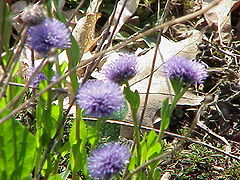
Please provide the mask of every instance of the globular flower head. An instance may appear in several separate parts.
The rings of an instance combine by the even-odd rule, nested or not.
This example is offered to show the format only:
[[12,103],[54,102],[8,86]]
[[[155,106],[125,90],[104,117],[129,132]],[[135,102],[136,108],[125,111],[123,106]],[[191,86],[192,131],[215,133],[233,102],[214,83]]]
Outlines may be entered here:
[[32,49],[43,55],[47,54],[51,49],[52,48],[57,48],[62,49],[69,48],[70,46],[70,33],[68,29],[65,24],[61,22],[56,19],[50,19],[46,18],[40,24],[33,26],[28,27],[28,32],[27,45]]
[[164,69],[167,76],[168,77],[171,79],[179,79],[187,83],[196,83],[201,84],[206,79],[208,75],[207,74],[205,65],[201,63],[199,63],[195,61],[189,60],[182,57],[175,56],[169,60],[168,60],[164,66]]
[[46,16],[43,6],[41,5],[33,4],[35,5],[30,5],[25,8],[21,14],[21,19],[26,23],[31,26],[39,24],[46,18]]
[[125,145],[123,145],[116,143],[110,143],[101,146],[97,149],[93,150],[91,155],[88,159],[88,167],[89,175],[94,178],[103,179],[108,179],[112,177],[113,175],[118,173],[124,169],[128,163],[131,155],[129,151],[129,147]]
[[[37,88],[39,84],[42,80],[47,80],[46,76],[41,72],[39,72],[34,78],[31,83],[30,85],[34,88]],[[29,72],[29,76],[30,78],[33,74],[35,70],[35,69],[33,66],[32,68],[30,68]]]
[[137,63],[136,56],[133,54],[120,54],[118,58],[110,64],[103,66],[103,68],[101,72],[103,74],[110,80],[119,84],[122,84],[123,82],[128,80],[135,76],[137,73]]
[[111,115],[115,112],[123,107],[124,99],[123,93],[122,92],[119,86],[115,83],[110,81],[94,80],[88,80],[83,86],[79,88],[77,97],[77,101],[76,101],[80,108],[84,109],[86,114],[92,117],[96,117],[101,118],[106,117]]

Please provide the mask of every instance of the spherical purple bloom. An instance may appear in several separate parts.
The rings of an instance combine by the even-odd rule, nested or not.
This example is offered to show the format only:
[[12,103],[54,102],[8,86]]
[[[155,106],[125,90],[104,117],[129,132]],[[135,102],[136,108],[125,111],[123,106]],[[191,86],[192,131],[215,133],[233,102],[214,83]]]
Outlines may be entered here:
[[106,117],[111,115],[115,112],[123,107],[124,99],[124,97],[120,87],[115,83],[110,81],[94,80],[88,80],[83,86],[79,88],[77,97],[77,101],[76,101],[80,108],[84,109],[86,114],[92,117],[96,117],[101,118]]
[[195,61],[189,60],[182,57],[174,56],[174,57],[167,61],[165,65],[164,64],[164,69],[167,76],[171,79],[179,79],[185,82],[190,83],[196,83],[201,84],[206,79],[208,75],[207,74],[205,65],[201,63],[199,63]]
[[65,24],[61,22],[56,19],[50,19],[46,18],[40,24],[33,26],[28,27],[28,32],[27,45],[32,49],[43,55],[47,54],[51,49],[52,48],[57,48],[62,49],[69,48],[70,46],[70,33],[68,29]]
[[124,169],[129,162],[129,159],[131,155],[129,151],[129,147],[125,145],[123,145],[116,143],[111,143],[100,146],[98,149],[93,150],[91,155],[88,159],[88,167],[89,175],[93,178],[104,179],[108,179],[112,177],[113,175],[118,173]]
[[118,58],[110,64],[103,66],[103,68],[101,72],[103,74],[110,80],[117,83],[122,84],[123,82],[128,80],[135,76],[137,73],[137,63],[136,56],[133,54],[120,54]]

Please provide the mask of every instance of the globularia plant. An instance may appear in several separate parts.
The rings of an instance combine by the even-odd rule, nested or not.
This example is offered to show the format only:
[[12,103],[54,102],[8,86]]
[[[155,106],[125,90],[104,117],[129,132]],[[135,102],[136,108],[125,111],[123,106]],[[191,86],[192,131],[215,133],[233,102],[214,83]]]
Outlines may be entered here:
[[62,49],[69,48],[70,46],[70,33],[68,29],[65,24],[56,19],[52,19],[46,18],[39,24],[32,26],[31,25],[28,29],[28,33],[27,44],[31,49],[36,51],[40,54],[42,55],[46,55],[51,49],[52,48],[57,48]]
[[137,63],[136,56],[133,54],[119,54],[118,58],[112,61],[111,63],[104,66],[101,72],[104,76],[110,80],[119,84],[122,84],[134,77],[137,73]]
[[124,99],[124,97],[120,88],[116,83],[106,80],[107,81],[99,80],[88,80],[83,86],[79,88],[77,96],[77,104],[78,104],[80,108],[84,109],[86,114],[92,117],[96,117],[101,118],[107,117],[111,115],[115,112],[123,107]]
[[167,61],[164,65],[164,69],[167,76],[170,80],[176,80],[178,79],[186,83],[196,83],[201,84],[207,78],[207,74],[205,65],[192,60],[189,60],[185,58],[178,56],[174,56],[174,57]]
[[[177,103],[192,83],[203,83],[207,76],[206,68],[203,64],[180,57],[173,57],[164,64],[164,71],[166,76],[171,81],[175,94],[171,103],[168,98],[163,101],[161,116],[162,119],[159,136],[154,131],[141,135],[139,130],[138,117],[138,112],[140,104],[140,97],[137,91],[131,91],[128,81],[137,74],[137,58],[135,54],[121,54],[109,64],[103,66],[101,73],[105,76],[105,80],[88,80],[83,84],[77,84],[81,79],[77,75],[75,66],[81,65],[81,58],[79,45],[76,40],[72,37],[68,27],[62,22],[54,18],[48,18],[42,6],[48,7],[48,13],[59,6],[54,6],[60,1],[38,1],[45,5],[32,5],[24,10],[20,17],[26,26],[26,38],[21,36],[17,50],[9,48],[10,36],[4,37],[1,58],[0,66],[3,71],[0,86],[0,103],[1,107],[0,120],[0,171],[0,179],[10,180],[15,179],[66,179],[70,177],[75,180],[81,176],[86,179],[103,179],[118,178],[123,170],[127,168],[122,178],[126,177],[144,163],[162,154],[164,146],[162,140],[164,131],[168,126],[172,113]],[[114,113],[124,107],[125,99],[128,103],[131,111],[134,128],[133,146],[131,147],[115,142],[101,144],[101,141],[109,141],[101,137],[100,130],[103,123]],[[18,69],[18,55],[14,52],[20,52],[23,44],[43,56],[42,63],[37,70],[33,67],[29,73],[32,78],[31,86],[39,88],[29,97],[24,95],[28,89],[21,78],[15,75],[15,69]],[[160,179],[159,174],[156,170],[158,163],[151,163],[138,172],[135,179]],[[56,101],[53,90],[66,90],[67,85],[71,91],[69,94],[75,94],[67,109],[64,108],[64,96],[59,96]],[[58,51],[54,55],[55,61],[49,61],[51,48],[66,49],[67,62],[61,64],[58,58]],[[0,19],[2,23],[6,23],[11,16],[9,6],[0,2],[0,8],[5,8]],[[34,125],[28,123],[22,110],[28,110],[31,101],[36,103],[35,109],[31,106],[31,121]],[[83,116],[92,117],[91,120],[97,120],[95,128],[85,122]],[[74,103],[77,104],[75,116],[70,120],[69,113]],[[66,169],[60,176],[59,169],[59,164],[63,158]],[[66,17],[58,10],[51,15],[62,20]],[[7,27],[3,24],[0,28],[3,36]],[[63,133],[63,127],[66,123],[71,128]],[[67,73],[70,78],[70,83],[65,80],[67,76],[60,76]],[[49,79],[38,86],[41,80]],[[32,65],[34,60],[34,54],[32,54]],[[8,76],[8,72],[13,73]]]
[[129,147],[125,145],[117,143],[118,142],[111,142],[113,143],[103,144],[101,145],[94,150],[92,151],[91,155],[88,159],[88,167],[89,175],[93,178],[101,179],[105,180],[109,179],[114,175],[118,173],[124,169],[129,162],[130,155],[131,155]]

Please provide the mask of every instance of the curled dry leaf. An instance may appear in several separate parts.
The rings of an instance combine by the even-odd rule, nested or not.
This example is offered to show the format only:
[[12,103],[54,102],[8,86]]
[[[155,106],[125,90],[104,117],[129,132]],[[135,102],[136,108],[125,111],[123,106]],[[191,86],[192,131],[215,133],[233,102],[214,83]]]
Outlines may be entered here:
[[[204,14],[205,19],[209,26],[211,26],[216,32],[217,30],[217,36],[214,38],[221,44],[228,43],[230,42],[232,38],[231,31],[232,30],[231,25],[231,10],[236,8],[236,5],[239,6],[239,0],[222,0],[219,4],[205,13]],[[214,0],[202,0],[203,2],[203,6],[207,6]]]
[[[173,90],[169,89],[170,86],[167,80],[163,75],[162,68],[163,63],[173,56],[177,55],[182,56],[186,58],[191,59],[195,58],[197,53],[197,45],[202,39],[202,33],[198,31],[192,31],[192,35],[188,38],[184,40],[180,41],[176,43],[169,40],[162,36],[156,61],[155,70],[153,76],[147,105],[143,121],[143,125],[152,126],[152,121],[157,111],[159,110],[163,100],[169,96],[169,94],[173,94]],[[139,116],[143,109],[149,78],[150,73],[155,49],[151,49],[147,54],[137,57],[139,73],[130,81],[131,89],[133,91],[137,90],[140,95],[140,103]],[[179,105],[198,106],[204,98],[204,97],[196,95],[188,91],[178,103]],[[132,134],[132,128],[122,127],[121,130],[121,136],[128,138],[131,138]],[[125,120],[128,122],[131,122],[131,114],[129,113]]]
[[91,13],[89,14],[88,14],[84,17],[79,20],[72,33],[79,45],[81,53],[82,54],[88,50],[87,48],[90,42],[92,43],[95,37],[95,28],[97,20],[101,17],[101,13],[95,13],[97,14]]

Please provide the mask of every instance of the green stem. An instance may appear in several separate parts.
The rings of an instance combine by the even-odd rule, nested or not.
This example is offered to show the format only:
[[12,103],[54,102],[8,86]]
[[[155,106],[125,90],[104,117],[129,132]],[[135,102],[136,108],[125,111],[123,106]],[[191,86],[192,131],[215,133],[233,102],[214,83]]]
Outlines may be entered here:
[[97,133],[97,138],[93,144],[91,148],[92,151],[96,146],[98,143],[100,139],[100,132],[102,123],[103,123],[109,118],[105,117],[103,118],[101,118],[97,120],[95,125],[95,129]]
[[189,85],[186,85],[186,86],[182,88],[180,92],[177,94],[176,94],[170,107],[170,118],[172,114],[177,104],[177,103],[185,93],[188,89],[189,87]]
[[[137,117],[137,110],[131,105],[133,104],[129,102],[130,107],[131,111],[131,113],[133,120],[134,128],[133,126],[134,132],[134,144],[136,144],[137,155],[138,165],[142,164],[141,163],[141,152],[140,139],[140,135],[138,122]],[[128,81],[125,82],[127,88],[130,90],[130,87]],[[141,178],[141,172],[139,172],[139,176],[137,177]],[[133,152],[134,150],[136,148],[133,148]]]
[[[170,106],[169,119],[170,117],[169,121],[170,121],[172,114],[178,102],[188,89],[189,87],[189,85],[184,86],[186,87],[181,88],[177,94],[175,96],[173,100],[171,105]],[[162,139],[164,134],[164,130],[165,130],[162,125],[161,125],[159,133],[158,140],[161,144],[162,146]],[[163,118],[162,121],[164,121]]]

